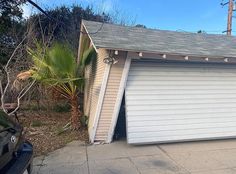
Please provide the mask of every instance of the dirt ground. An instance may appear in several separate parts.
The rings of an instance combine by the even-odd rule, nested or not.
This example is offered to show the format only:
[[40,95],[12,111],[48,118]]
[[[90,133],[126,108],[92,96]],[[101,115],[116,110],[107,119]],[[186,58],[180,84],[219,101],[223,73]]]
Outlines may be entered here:
[[64,146],[68,143],[74,140],[79,140],[83,141],[88,142],[87,128],[81,128],[81,130],[77,131],[71,131],[69,130],[65,132],[61,133],[62,127],[68,122],[70,117],[70,113],[66,112],[44,111],[21,111],[18,116],[21,124],[24,126],[25,136],[25,138],[31,142],[33,144],[34,148],[34,155],[37,156],[41,155],[45,155],[48,153]]

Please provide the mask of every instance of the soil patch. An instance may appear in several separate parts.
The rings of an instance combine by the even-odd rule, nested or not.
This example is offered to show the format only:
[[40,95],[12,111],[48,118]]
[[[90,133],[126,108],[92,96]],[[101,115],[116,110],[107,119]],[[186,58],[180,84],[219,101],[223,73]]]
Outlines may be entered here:
[[64,146],[68,143],[74,140],[79,140],[88,143],[88,139],[87,128],[81,128],[81,130],[77,131],[71,131],[69,130],[62,133],[61,134],[62,127],[66,125],[70,118],[70,113],[66,112],[58,113],[59,112],[49,111],[21,111],[19,115],[19,118],[20,122],[24,127],[25,134],[25,138],[31,142],[33,144],[34,148],[34,154],[35,156],[44,155],[48,154],[48,153]]

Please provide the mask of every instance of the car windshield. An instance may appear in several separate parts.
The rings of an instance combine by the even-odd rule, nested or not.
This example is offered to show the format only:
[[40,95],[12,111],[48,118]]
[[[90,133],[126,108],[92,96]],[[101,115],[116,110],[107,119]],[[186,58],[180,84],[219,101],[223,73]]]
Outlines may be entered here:
[[6,113],[4,113],[1,109],[0,112],[0,132],[5,129],[8,128],[14,127],[13,123],[11,122]]

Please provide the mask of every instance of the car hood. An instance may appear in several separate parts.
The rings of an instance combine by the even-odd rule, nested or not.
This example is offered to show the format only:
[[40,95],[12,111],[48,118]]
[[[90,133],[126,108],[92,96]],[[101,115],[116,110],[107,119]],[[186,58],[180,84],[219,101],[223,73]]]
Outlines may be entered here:
[[[7,114],[0,110],[0,169],[9,161],[13,158],[13,153],[17,150],[19,146],[22,142],[23,141],[22,132],[22,127],[18,124],[13,121]],[[9,131],[5,129],[9,128],[12,130],[10,131]],[[6,130],[6,131],[2,131],[5,130]]]
[[14,127],[15,125],[15,124],[9,117],[6,113],[0,110],[0,131],[5,128],[10,127]]

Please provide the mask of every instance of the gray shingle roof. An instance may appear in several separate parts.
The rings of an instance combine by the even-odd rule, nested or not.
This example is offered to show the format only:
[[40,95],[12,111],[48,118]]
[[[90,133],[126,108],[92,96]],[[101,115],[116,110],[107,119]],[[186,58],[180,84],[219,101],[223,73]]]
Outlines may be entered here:
[[[221,35],[211,34],[199,34],[195,33],[181,32],[161,30],[148,29],[133,27],[119,26],[121,25],[106,24],[102,25],[102,23],[83,20],[83,23],[87,30],[94,44],[98,48],[107,48],[121,50],[127,50],[141,52],[150,52],[187,55],[191,55],[213,57],[236,57],[236,37],[232,36]],[[93,33],[99,31],[95,34]]]

